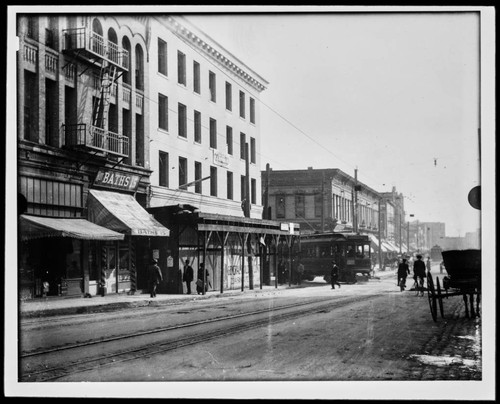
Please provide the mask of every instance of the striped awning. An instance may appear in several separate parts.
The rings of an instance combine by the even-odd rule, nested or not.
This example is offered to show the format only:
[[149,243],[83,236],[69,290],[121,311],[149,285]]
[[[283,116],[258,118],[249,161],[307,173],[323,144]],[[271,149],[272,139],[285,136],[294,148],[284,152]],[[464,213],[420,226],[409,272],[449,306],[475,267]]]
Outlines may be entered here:
[[44,217],[25,215],[21,215],[19,221],[20,238],[24,241],[35,239],[50,237],[67,237],[86,240],[124,240],[124,235],[98,225],[82,218],[66,218]]
[[99,225],[118,232],[134,236],[170,236],[170,231],[160,223],[139,204],[132,195],[100,190],[89,190],[89,194],[87,203],[89,220]]

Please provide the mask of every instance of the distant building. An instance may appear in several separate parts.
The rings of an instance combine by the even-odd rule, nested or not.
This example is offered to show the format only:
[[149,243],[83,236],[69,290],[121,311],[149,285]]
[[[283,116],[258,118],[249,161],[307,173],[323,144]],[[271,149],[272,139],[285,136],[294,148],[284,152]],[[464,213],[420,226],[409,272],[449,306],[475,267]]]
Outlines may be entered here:
[[[331,231],[353,231],[357,228],[359,232],[374,233],[378,232],[379,195],[376,191],[347,174],[338,169],[316,169],[310,168],[306,170],[270,170],[268,185],[268,195],[266,195],[267,171],[262,171],[263,195],[267,200],[267,213],[270,219],[300,223],[302,232]],[[358,199],[355,204],[355,195]],[[385,228],[385,223],[380,227]]]

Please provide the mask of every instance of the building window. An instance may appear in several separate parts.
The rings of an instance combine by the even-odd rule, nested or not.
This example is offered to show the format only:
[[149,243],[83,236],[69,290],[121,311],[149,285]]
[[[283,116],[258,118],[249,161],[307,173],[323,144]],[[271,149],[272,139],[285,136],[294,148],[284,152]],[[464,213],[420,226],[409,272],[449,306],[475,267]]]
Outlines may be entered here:
[[161,39],[159,37],[158,40],[158,72],[166,76],[167,76],[168,72],[167,67],[167,43]]
[[198,62],[194,61],[193,64],[193,89],[196,93],[200,94],[200,87],[201,89],[200,82],[200,65]]
[[180,103],[178,105],[178,135],[181,137],[187,138],[187,123],[186,106]]
[[323,199],[322,194],[317,194],[314,196],[315,206],[315,217],[320,217],[322,216],[323,208]]
[[226,137],[227,151],[229,155],[233,155],[233,131],[232,127],[226,126]]
[[32,141],[38,141],[38,132],[37,128],[38,118],[37,114],[38,108],[38,93],[36,90],[38,87],[37,77],[34,73],[24,70],[25,85],[24,90],[24,139]]
[[158,103],[159,109],[158,113],[159,119],[159,128],[168,131],[168,99],[165,95],[159,94],[158,99]]
[[185,184],[187,184],[188,173],[187,172],[187,159],[182,157],[179,157],[179,189],[183,189],[186,190]]
[[256,163],[256,147],[255,140],[252,136],[250,139],[250,162],[252,163]]
[[256,179],[251,179],[251,202],[252,204],[256,204],[257,196]]
[[199,182],[196,182],[195,185],[195,193],[201,194],[202,192],[202,180],[201,182],[202,174],[202,165],[200,162],[196,162],[195,160],[195,180]]
[[201,114],[200,112],[195,110],[194,113],[194,141],[198,143],[201,143]]
[[210,147],[216,149],[217,147],[217,124],[215,119],[210,118]]
[[245,93],[242,91],[240,91],[239,94],[239,98],[240,116],[241,118],[245,118]]
[[231,83],[227,82],[226,83],[226,108],[227,110],[232,111],[232,87]]
[[245,159],[245,152],[246,136],[244,133],[240,132],[240,157],[241,159]]
[[169,158],[168,153],[160,151],[159,152],[159,186],[168,187],[169,185],[169,161],[168,163]]
[[241,201],[244,201],[246,198],[246,176],[242,175],[241,174],[240,192],[241,197]]
[[210,168],[210,195],[213,196],[217,196],[217,168],[212,166]]
[[305,195],[297,194],[299,195],[295,195],[295,213],[296,217],[304,218],[305,214]]
[[178,83],[184,85],[186,85],[186,59],[185,54],[181,53],[183,52],[178,51]]
[[250,122],[254,124],[255,124],[255,99],[254,99],[250,97]]
[[211,71],[209,71],[209,84],[210,100],[214,102],[216,102],[216,78],[215,73],[214,73]]
[[227,171],[227,199],[232,200],[233,200],[233,173],[229,171]]
[[45,31],[45,45],[55,50],[59,49],[58,48],[58,37],[57,33],[58,19],[57,17],[51,17],[53,16],[49,17],[48,18],[48,26]]
[[277,195],[276,198],[276,218],[285,218],[285,207],[286,209],[285,202],[285,195]]

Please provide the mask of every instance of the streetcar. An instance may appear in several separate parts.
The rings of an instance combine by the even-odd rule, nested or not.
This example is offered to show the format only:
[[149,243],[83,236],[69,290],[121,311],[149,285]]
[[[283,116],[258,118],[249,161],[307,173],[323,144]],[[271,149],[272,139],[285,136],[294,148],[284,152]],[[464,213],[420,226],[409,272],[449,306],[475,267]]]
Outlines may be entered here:
[[311,281],[316,277],[322,277],[328,284],[331,280],[332,261],[336,262],[339,269],[339,281],[343,282],[352,283],[356,283],[356,275],[360,274],[369,278],[372,271],[372,263],[371,256],[370,239],[368,235],[362,235],[354,233],[328,232],[330,233],[320,233],[301,235],[300,242],[296,247],[296,259],[303,263],[304,269],[303,279]]

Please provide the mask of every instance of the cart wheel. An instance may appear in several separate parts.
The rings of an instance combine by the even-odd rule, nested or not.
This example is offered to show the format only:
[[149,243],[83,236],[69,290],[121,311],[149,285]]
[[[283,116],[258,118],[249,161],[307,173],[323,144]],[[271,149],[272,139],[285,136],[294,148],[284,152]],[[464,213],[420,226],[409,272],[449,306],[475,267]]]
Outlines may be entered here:
[[439,303],[439,307],[441,316],[441,318],[444,318],[443,302],[442,300],[443,298],[441,293],[441,289],[440,282],[438,277],[436,277],[436,286],[438,299]]
[[429,304],[432,317],[435,322],[437,321],[437,304],[432,276],[429,273],[427,276],[427,287]]

